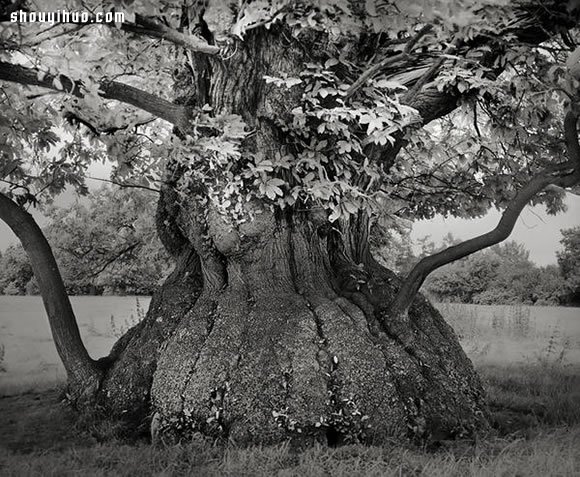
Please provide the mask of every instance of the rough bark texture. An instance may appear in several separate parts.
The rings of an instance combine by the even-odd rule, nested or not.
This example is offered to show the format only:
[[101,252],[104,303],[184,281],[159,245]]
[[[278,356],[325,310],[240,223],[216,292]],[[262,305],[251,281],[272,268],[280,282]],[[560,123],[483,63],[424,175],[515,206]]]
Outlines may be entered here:
[[[204,290],[192,311],[182,319],[160,353],[153,381],[152,399],[163,432],[180,437],[196,432],[244,443],[271,443],[291,439],[303,442],[382,442],[392,437],[440,438],[468,434],[483,423],[483,394],[478,378],[451,330],[428,303],[419,299],[409,314],[409,332],[416,339],[405,344],[383,332],[374,315],[375,304],[388,301],[397,285],[397,278],[370,260],[362,266],[359,261],[335,260],[329,253],[331,238],[316,232],[308,222],[276,218],[264,211],[251,223],[239,228],[238,233],[225,239],[217,229],[212,236],[227,265],[228,284],[221,290]],[[349,280],[354,273],[367,278],[363,286],[349,287]]]
[[[238,225],[208,205],[201,206],[202,190],[192,188],[187,199],[178,200],[170,180],[161,199],[159,229],[166,248],[177,258],[178,269],[154,298],[144,323],[134,329],[117,344],[110,357],[112,365],[102,386],[102,402],[116,411],[152,415],[154,436],[170,440],[187,438],[196,433],[243,443],[274,443],[290,439],[298,443],[383,442],[389,438],[437,439],[470,434],[485,424],[483,387],[453,332],[437,311],[422,298],[417,298],[402,322],[386,325],[376,311],[389,306],[400,284],[399,279],[372,259],[368,244],[368,222],[365,215],[328,227],[325,218],[309,212],[275,213],[259,201],[249,202],[245,212],[249,220]],[[244,146],[248,153],[259,151],[266,156],[276,153],[282,140],[273,122],[288,113],[297,93],[264,84],[263,74],[296,74],[304,62],[304,50],[290,47],[282,37],[268,38],[250,35],[232,60],[198,58],[194,75],[183,74],[177,87],[179,102],[197,107],[209,102],[217,113],[239,113],[256,133]],[[308,54],[315,56],[319,38],[313,37]],[[181,171],[177,165],[167,174],[175,182]]]
[[148,420],[150,405],[150,391],[160,349],[163,344],[173,332],[178,323],[193,309],[201,290],[202,284],[199,257],[193,248],[174,230],[168,230],[164,223],[166,218],[171,211],[173,196],[163,191],[158,208],[157,219],[159,234],[164,245],[176,261],[175,269],[160,289],[153,297],[145,319],[129,331],[116,343],[108,357],[101,359],[107,372],[100,389],[100,399],[106,408],[118,415],[122,415],[133,420]]
[[[177,105],[132,86],[113,81],[103,81],[100,85],[100,93],[103,98],[118,100],[137,107],[173,124],[182,125],[186,123],[191,112],[186,108]],[[62,85],[61,90],[82,99],[86,94],[82,83],[64,75],[41,74],[38,70],[0,61],[0,80],[4,80],[29,85],[58,90],[54,85],[57,79]]]

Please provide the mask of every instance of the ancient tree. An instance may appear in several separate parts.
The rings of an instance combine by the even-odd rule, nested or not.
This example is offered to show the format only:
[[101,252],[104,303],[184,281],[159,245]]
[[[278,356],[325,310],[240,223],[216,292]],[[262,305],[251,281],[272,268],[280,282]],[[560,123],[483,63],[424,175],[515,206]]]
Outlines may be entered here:
[[[21,237],[33,262],[74,395],[80,404],[96,400],[112,412],[145,420],[153,416],[153,428],[162,437],[185,437],[195,433],[242,442],[380,442],[391,437],[430,439],[467,435],[486,423],[483,387],[450,327],[418,291],[426,276],[436,268],[506,239],[526,203],[545,203],[553,213],[561,209],[563,190],[579,182],[577,15],[575,1],[331,1],[305,2],[289,0],[149,2],[83,2],[86,18],[59,18],[54,26],[10,22],[33,8],[24,1],[13,2],[0,13],[5,26],[0,64],[3,108],[0,118],[3,192],[0,213]],[[103,156],[115,159],[114,180],[161,189],[156,218],[160,240],[176,262],[174,271],[154,297],[145,320],[119,340],[108,357],[95,361],[85,351],[49,251],[22,208],[71,184],[83,192],[87,165]],[[431,217],[435,212],[475,218],[494,206],[504,211],[496,230],[422,260],[404,279],[374,261],[368,238],[372,226],[391,227],[402,219]],[[91,22],[99,12],[113,8],[126,13],[125,20],[101,25]]]

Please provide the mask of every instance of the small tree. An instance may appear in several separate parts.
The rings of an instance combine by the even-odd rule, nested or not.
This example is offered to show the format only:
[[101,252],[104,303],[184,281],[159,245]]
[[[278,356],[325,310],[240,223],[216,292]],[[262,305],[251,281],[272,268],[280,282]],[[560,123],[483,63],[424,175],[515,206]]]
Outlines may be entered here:
[[155,193],[131,188],[114,189],[110,187],[103,187],[89,195],[85,203],[78,202],[66,207],[52,208],[47,211],[50,221],[45,230],[48,240],[53,246],[67,289],[72,294],[84,294],[96,290],[119,294],[152,294],[157,288],[161,279],[168,274],[171,260],[162,247],[156,235],[153,216],[155,212]]
[[0,290],[2,294],[11,295],[22,295],[26,294],[26,286],[33,276],[32,268],[29,263],[28,258],[22,247],[14,245],[10,245],[0,259]]

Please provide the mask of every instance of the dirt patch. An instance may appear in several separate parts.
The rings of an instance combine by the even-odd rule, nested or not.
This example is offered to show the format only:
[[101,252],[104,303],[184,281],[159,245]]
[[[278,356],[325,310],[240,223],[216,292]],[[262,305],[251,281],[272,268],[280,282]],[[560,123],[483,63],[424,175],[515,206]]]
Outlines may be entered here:
[[73,447],[82,447],[94,445],[95,440],[85,433],[81,432],[75,424],[75,414],[59,397],[59,391],[53,390],[42,393],[33,393],[16,396],[0,398],[0,447],[17,453],[29,453],[34,451],[67,449]]

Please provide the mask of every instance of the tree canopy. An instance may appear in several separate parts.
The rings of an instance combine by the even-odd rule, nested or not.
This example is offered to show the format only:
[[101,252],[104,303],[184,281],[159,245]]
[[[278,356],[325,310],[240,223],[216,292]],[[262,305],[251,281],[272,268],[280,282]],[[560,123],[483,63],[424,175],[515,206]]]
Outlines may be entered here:
[[489,248],[447,265],[436,271],[425,282],[425,290],[438,301],[483,304],[518,304],[559,305],[568,303],[568,285],[559,267],[555,265],[539,267],[529,259],[529,252],[519,243],[512,241]]
[[[173,262],[161,245],[156,233],[154,216],[156,194],[146,190],[113,186],[103,186],[91,192],[82,200],[76,200],[65,206],[50,205],[43,209],[48,222],[43,226],[43,231],[53,250],[68,293],[72,295],[95,294],[115,294],[152,295],[167,275]],[[27,256],[21,245],[10,245],[0,259],[0,294],[38,294],[39,290]]]
[[[351,2],[339,1],[302,2],[284,1],[210,2],[203,16],[213,35],[205,48],[196,19],[188,17],[188,25],[178,25],[182,7],[168,2],[85,2],[82,7],[91,12],[116,8],[126,13],[125,24],[63,23],[47,28],[43,23],[5,24],[0,78],[18,83],[40,86],[69,94],[22,93],[19,85],[3,82],[2,146],[4,181],[21,201],[32,200],[41,189],[56,193],[67,183],[82,188],[87,164],[107,154],[119,162],[115,173],[121,178],[134,174],[143,185],[160,178],[156,173],[170,157],[191,170],[183,181],[205,186],[215,207],[235,218],[246,201],[256,196],[282,208],[296,205],[324,209],[331,222],[364,208],[370,214],[427,218],[439,213],[468,217],[481,216],[490,206],[504,208],[516,192],[543,168],[558,168],[566,154],[561,122],[565,105],[576,92],[577,80],[569,74],[578,63],[572,29],[577,5],[573,2],[447,1],[417,2]],[[292,107],[282,116],[271,118],[286,136],[286,144],[271,157],[263,152],[243,154],[244,142],[252,140],[252,120],[243,114],[222,114],[200,97],[192,105],[171,103],[167,94],[179,73],[166,58],[183,58],[195,71],[198,52],[225,57],[237,54],[252,29],[282,29],[288,40],[304,47],[311,38],[327,35],[323,50],[309,52],[312,60],[299,69],[263,76],[263,89],[283,89]],[[531,198],[555,212],[561,209],[561,191],[547,190]],[[178,128],[188,122],[188,135],[169,139],[167,125],[152,120],[159,116]],[[76,6],[75,2],[35,2],[38,11]],[[559,36],[549,34],[548,27],[561,31]],[[387,153],[402,149],[395,159]],[[198,7],[194,1],[190,7],[192,16]]]

